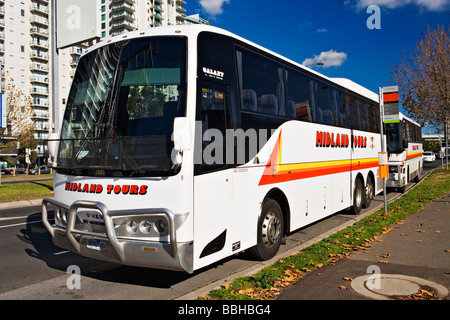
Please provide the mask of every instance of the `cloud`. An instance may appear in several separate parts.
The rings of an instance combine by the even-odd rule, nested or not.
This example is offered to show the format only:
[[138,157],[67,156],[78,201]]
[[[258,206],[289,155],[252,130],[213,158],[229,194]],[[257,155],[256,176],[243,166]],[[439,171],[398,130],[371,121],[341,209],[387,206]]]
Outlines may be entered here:
[[201,6],[204,12],[210,16],[214,17],[215,16],[223,13],[223,4],[229,4],[231,0],[200,0],[199,3]]
[[442,11],[446,9],[450,4],[450,0],[345,0],[343,4],[354,6],[356,9],[361,10],[365,9],[371,5],[377,5],[381,7],[385,7],[389,9],[394,9],[408,5],[413,4],[420,7],[430,11]]
[[315,31],[318,33],[326,33],[329,31],[325,28],[320,28]]
[[315,55],[311,58],[309,58],[305,59],[302,63],[302,65],[309,67],[315,66],[319,64],[321,67],[325,68],[332,67],[336,67],[340,66],[345,62],[347,58],[347,54],[344,52],[338,52],[334,50],[330,50],[325,52],[321,52],[319,55]]

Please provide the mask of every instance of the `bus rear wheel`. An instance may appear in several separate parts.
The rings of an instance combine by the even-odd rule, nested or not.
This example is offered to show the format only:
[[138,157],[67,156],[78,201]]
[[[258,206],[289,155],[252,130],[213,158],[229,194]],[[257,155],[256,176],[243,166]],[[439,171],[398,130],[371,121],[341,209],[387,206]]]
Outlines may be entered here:
[[268,260],[274,257],[278,251],[282,241],[284,228],[284,221],[281,208],[277,201],[269,198],[263,205],[261,215],[258,222],[257,245],[251,248],[249,252],[252,257],[258,260]]
[[371,202],[374,196],[374,185],[372,179],[369,177],[367,180],[366,188],[366,193],[365,200],[363,204],[363,208],[367,208],[370,207]]

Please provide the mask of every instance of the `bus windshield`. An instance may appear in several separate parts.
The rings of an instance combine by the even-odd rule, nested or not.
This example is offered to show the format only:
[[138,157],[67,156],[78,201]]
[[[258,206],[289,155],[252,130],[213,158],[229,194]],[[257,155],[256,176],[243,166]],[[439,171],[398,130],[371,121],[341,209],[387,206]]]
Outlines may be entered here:
[[387,123],[386,126],[387,149],[389,153],[402,153],[403,151],[402,137],[400,127],[400,123]]
[[186,37],[148,37],[124,41],[107,45],[87,54],[80,59],[68,99],[62,125],[58,164],[58,172],[67,174],[111,176],[154,176],[175,174],[172,170],[171,152],[174,145],[171,139],[174,117],[185,116],[186,100]]

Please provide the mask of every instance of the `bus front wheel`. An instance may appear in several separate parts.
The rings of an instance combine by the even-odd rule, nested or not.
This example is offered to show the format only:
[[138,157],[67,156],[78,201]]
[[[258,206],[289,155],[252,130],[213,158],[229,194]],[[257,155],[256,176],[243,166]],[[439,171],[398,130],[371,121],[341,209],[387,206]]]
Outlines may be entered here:
[[258,260],[268,260],[274,257],[278,251],[282,241],[284,226],[284,221],[281,207],[278,202],[272,199],[268,199],[263,205],[261,215],[258,222],[257,245],[253,247],[249,250],[252,257]]

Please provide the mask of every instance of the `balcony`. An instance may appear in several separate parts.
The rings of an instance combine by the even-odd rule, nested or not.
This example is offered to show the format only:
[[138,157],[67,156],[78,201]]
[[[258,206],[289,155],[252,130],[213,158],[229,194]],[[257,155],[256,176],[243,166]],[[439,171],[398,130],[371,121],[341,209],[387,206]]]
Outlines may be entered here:
[[30,53],[30,58],[33,59],[37,59],[44,60],[48,61],[49,59],[49,54],[47,53],[37,52],[33,51],[35,52]]
[[34,75],[30,77],[30,82],[33,83],[40,83],[47,84],[49,81],[48,77],[44,76],[43,76]]
[[41,17],[37,16],[32,16],[30,19],[30,23],[33,24],[37,24],[48,27],[49,23],[49,20],[46,18]]
[[49,101],[45,98],[43,98],[35,97],[32,102],[32,106],[35,107],[48,108],[49,106]]
[[70,64],[71,67],[76,67],[79,61],[80,57],[76,56],[72,57]]
[[34,63],[30,64],[30,69],[31,71],[35,71],[48,72],[49,70],[49,66],[46,64],[37,63]]
[[111,6],[111,10],[114,12],[116,11],[120,11],[135,12],[134,7],[132,4],[128,4],[128,3],[123,2],[121,3],[115,3]]
[[32,13],[38,13],[46,15],[48,15],[49,11],[49,10],[48,6],[41,5],[37,3],[32,3],[29,8]]
[[111,29],[123,29],[130,30],[130,31],[135,29],[135,27],[134,23],[131,22],[126,20],[120,20],[122,21],[112,22],[110,25]]
[[30,29],[30,34],[33,35],[38,35],[43,37],[47,37],[47,39],[49,35],[49,31],[47,29],[36,27],[34,27]]
[[36,39],[30,41],[30,46],[33,47],[48,49],[49,47],[49,43],[46,41],[40,41]]
[[49,119],[49,112],[41,111],[35,111],[34,114],[33,118],[38,119]]
[[35,95],[35,94],[42,95],[49,95],[49,91],[48,88],[42,87],[34,87],[30,89],[30,94]]
[[176,5],[176,11],[179,13],[185,13],[186,11],[182,6],[178,5]]
[[83,49],[79,47],[74,47],[76,46],[72,47],[71,46],[70,53],[72,55],[80,56],[82,55],[82,51]]
[[128,4],[134,5],[135,4],[135,0],[113,0],[113,3],[117,3],[124,2]]
[[135,21],[135,15],[131,13],[122,11],[123,12],[119,12],[111,14],[111,20],[120,20]]

